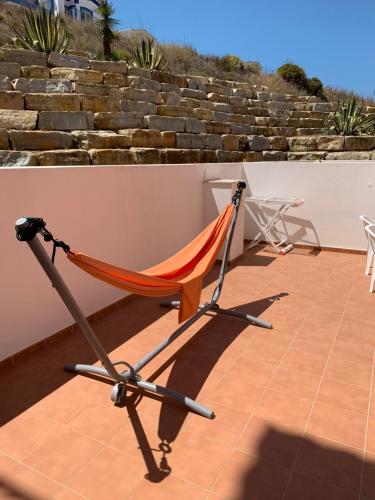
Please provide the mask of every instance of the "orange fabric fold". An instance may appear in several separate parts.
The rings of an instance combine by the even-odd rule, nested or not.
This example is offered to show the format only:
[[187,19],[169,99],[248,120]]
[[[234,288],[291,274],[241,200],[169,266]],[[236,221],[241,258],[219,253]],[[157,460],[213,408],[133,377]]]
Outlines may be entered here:
[[83,270],[95,277],[111,285],[138,295],[158,297],[180,294],[179,323],[183,322],[194,314],[198,309],[204,277],[212,267],[222,246],[228,231],[235,209],[234,205],[229,204],[216,219],[212,222],[190,243],[177,253],[160,264],[139,272],[129,270],[101,261],[79,252],[73,251],[67,254],[68,259]]

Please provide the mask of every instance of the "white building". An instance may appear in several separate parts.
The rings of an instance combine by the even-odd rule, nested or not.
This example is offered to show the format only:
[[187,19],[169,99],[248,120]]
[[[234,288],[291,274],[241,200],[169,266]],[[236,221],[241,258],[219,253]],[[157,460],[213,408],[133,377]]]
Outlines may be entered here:
[[40,6],[53,10],[55,14],[59,13],[63,13],[70,16],[77,21],[88,21],[96,19],[96,9],[99,4],[98,0],[8,0],[9,3],[15,3],[22,6],[34,8]]

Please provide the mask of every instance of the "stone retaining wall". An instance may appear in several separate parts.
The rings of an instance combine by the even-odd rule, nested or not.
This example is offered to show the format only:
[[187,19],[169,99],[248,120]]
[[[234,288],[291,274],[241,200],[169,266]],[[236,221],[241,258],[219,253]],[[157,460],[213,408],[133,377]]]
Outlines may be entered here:
[[[49,165],[166,163],[213,162],[283,160],[371,159],[375,153],[375,137],[325,137],[319,135],[322,121],[333,108],[332,103],[320,102],[316,97],[275,94],[247,83],[217,80],[213,78],[184,76],[130,67],[124,62],[91,61],[79,56],[56,54],[47,55],[36,52],[15,49],[0,51],[0,166],[13,165]],[[368,108],[367,113],[372,114],[375,108]]]

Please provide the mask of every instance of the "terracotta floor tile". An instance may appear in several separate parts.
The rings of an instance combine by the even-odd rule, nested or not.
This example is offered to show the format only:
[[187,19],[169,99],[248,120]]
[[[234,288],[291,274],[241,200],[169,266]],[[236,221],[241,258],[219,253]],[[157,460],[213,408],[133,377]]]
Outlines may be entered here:
[[210,393],[210,399],[214,402],[216,402],[228,408],[240,409],[241,411],[250,412],[255,408],[264,390],[264,388],[253,385],[245,380],[232,376],[234,377],[224,377]]
[[68,423],[68,427],[85,435],[90,438],[106,443],[108,443],[119,431],[126,423],[128,419],[126,409],[117,407],[109,400],[107,401],[98,399],[92,402],[88,407],[83,409]]
[[83,409],[91,404],[94,399],[82,391],[73,389],[68,382],[35,404],[32,408],[33,412],[62,424],[65,424],[73,418]]
[[77,493],[76,493],[72,491],[67,488],[62,488],[57,494],[53,496],[53,500],[82,500],[83,497]]
[[314,354],[293,349],[290,349],[283,360],[281,364],[283,368],[296,370],[307,374],[320,376],[322,374],[327,358],[327,354]]
[[353,343],[364,342],[367,344],[372,344],[375,348],[375,340],[373,334],[373,326],[370,321],[368,322],[360,322],[358,318],[348,319],[345,314],[339,333],[341,338]]
[[296,370],[280,367],[277,371],[271,383],[270,388],[272,390],[288,394],[292,396],[314,399],[321,377],[316,375],[306,374]]
[[172,475],[167,477],[159,483],[155,483],[148,481],[143,481],[131,497],[131,500],[157,500],[171,498],[182,500],[205,500],[207,496],[208,491],[175,477]]
[[100,500],[114,498],[127,498],[137,487],[143,479],[143,468],[138,460],[112,448],[105,447],[85,466],[81,469],[69,483],[69,487],[78,493],[93,500]]
[[358,500],[358,495],[353,494],[344,490],[331,486],[326,483],[317,480],[297,473],[293,473],[286,492],[285,500],[353,500]]
[[362,488],[361,493],[367,497],[371,499],[375,498],[375,454],[366,452],[365,456],[363,472],[363,477]]
[[231,455],[212,491],[225,499],[277,500],[281,499],[287,484],[289,472],[290,471],[286,468],[273,463],[265,462],[240,451],[234,451]]
[[11,475],[2,474],[0,484],[0,497],[3,499],[13,499],[17,498],[22,499],[36,499],[41,500],[50,499],[57,491],[61,489],[61,485],[46,477],[34,471],[22,464],[18,464],[12,471]]
[[303,439],[293,471],[309,476],[329,484],[357,494],[359,493],[360,482],[362,467],[362,450],[357,449],[318,437],[307,434]]
[[369,417],[368,422],[367,435],[366,450],[370,452],[375,453],[375,417]]
[[369,388],[361,386],[346,383],[324,377],[318,393],[317,400],[329,404],[342,408],[367,414],[368,410],[369,396]]
[[347,360],[335,358],[331,358],[328,362],[326,371],[325,372],[325,377],[336,380],[353,384],[369,387],[371,380],[371,366],[347,361]]
[[253,417],[246,428],[237,446],[238,449],[262,460],[273,462],[287,467],[291,467],[300,444],[301,434],[293,433],[290,429],[286,428],[279,424],[272,423],[257,417]]
[[366,416],[359,413],[350,411],[320,402],[316,402],[314,406],[308,428],[308,432],[352,446],[363,449],[366,424]]
[[313,402],[311,399],[293,397],[288,394],[283,394],[272,390],[268,390],[263,397],[255,411],[255,416],[274,423],[278,423],[294,430],[298,432],[304,430]]
[[188,417],[187,423],[185,429],[189,431],[203,436],[225,446],[232,446],[236,443],[241,432],[244,428],[249,418],[249,412],[243,411],[240,409],[228,408],[210,400],[205,400],[205,405],[214,409],[216,417],[212,420],[207,419],[195,414],[191,413]]
[[63,428],[53,434],[40,446],[28,456],[24,461],[27,465],[59,482],[66,484],[78,470],[82,467],[99,451],[102,446],[101,444],[86,437],[76,432]]
[[233,377],[238,380],[239,379],[260,387],[264,387],[268,385],[277,368],[277,364],[255,359],[250,359],[240,356],[233,365],[227,377]]
[[341,338],[340,333],[336,340],[331,354],[333,358],[337,358],[342,359],[353,362],[372,365],[374,356],[374,350],[372,344],[367,344],[363,342],[359,344],[357,343],[351,342]]
[[0,450],[14,458],[19,460],[26,456],[35,448],[47,440],[52,435],[60,429],[60,425],[40,416],[34,414],[30,412],[25,412],[3,426],[0,430]]
[[332,344],[331,340],[325,340],[324,338],[320,339],[307,335],[297,335],[297,336],[291,345],[291,348],[304,352],[308,352],[308,353],[320,355],[324,355],[328,354],[331,348]]
[[14,467],[18,465],[18,462],[15,460],[2,453],[0,453],[0,469],[2,474],[4,474],[10,472]]
[[374,384],[371,389],[371,395],[370,400],[369,413],[371,416],[375,416],[375,389]]
[[252,343],[242,352],[241,357],[247,360],[253,361],[253,360],[258,362],[261,361],[276,364],[278,364],[286,351],[286,347],[278,344],[261,341],[261,342]]
[[177,476],[208,490],[211,487],[227,459],[230,453],[230,448],[218,444],[213,441],[196,434],[186,431],[181,431],[178,437],[171,445],[171,453],[167,455],[167,461],[173,472]]

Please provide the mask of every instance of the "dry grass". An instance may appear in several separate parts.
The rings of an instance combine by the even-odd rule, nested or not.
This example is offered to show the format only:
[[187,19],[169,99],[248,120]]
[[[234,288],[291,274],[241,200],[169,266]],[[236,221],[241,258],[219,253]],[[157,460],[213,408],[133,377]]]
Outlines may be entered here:
[[371,106],[375,106],[375,101],[373,98],[367,97],[364,98],[352,91],[348,91],[343,89],[328,87],[323,89],[328,101],[334,102],[347,100],[349,98],[354,96],[361,101],[363,101],[364,105]]
[[[168,69],[171,73],[207,76],[230,80],[250,82],[260,87],[267,86],[271,92],[299,95],[305,93],[275,74],[261,72],[257,74],[248,71],[236,72],[225,72],[222,67],[220,57],[213,55],[201,55],[193,47],[168,43],[170,44],[161,44],[168,65]],[[91,54],[96,54],[103,50],[98,29],[95,24],[89,22],[83,23],[78,23],[66,17],[66,24],[71,36],[69,49],[89,52]],[[22,31],[22,21],[24,9],[17,5],[4,4],[0,1],[0,47],[12,46],[12,39],[14,35],[12,28],[16,27]],[[354,94],[341,89],[325,87],[324,93],[328,101],[344,100]],[[119,53],[128,51],[133,41],[120,33],[119,39],[112,48]],[[375,101],[370,98],[364,98],[365,105],[375,106]]]

